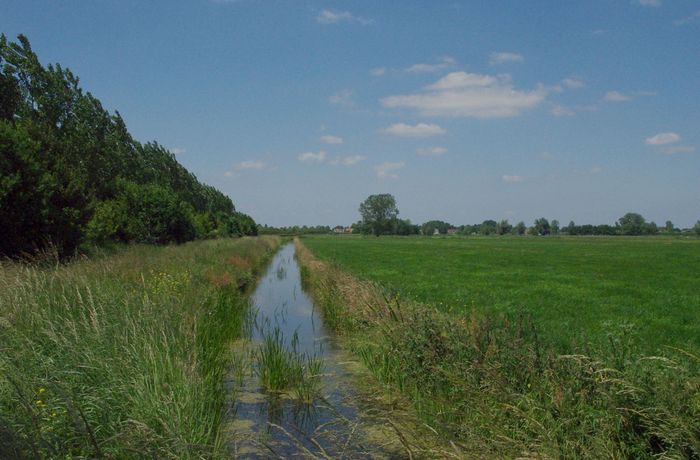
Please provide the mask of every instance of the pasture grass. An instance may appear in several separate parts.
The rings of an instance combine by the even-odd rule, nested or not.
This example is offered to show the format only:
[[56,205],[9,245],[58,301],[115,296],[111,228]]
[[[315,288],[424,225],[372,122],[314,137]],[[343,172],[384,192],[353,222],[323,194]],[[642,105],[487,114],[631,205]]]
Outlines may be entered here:
[[279,243],[278,237],[205,241],[170,247],[132,246],[104,255],[60,265],[38,261],[32,263],[0,262],[0,458],[214,458],[227,456],[221,426],[225,408],[224,375],[231,361],[230,341],[241,335],[248,303],[241,289],[251,282]]
[[[468,312],[417,302],[397,294],[398,288],[359,279],[335,264],[320,261],[298,240],[297,249],[305,284],[323,311],[325,322],[346,337],[346,342],[391,394],[396,391],[410,399],[423,421],[443,437],[444,443],[464,457],[529,458],[700,458],[700,358],[695,352],[665,347],[653,354],[634,337],[635,327],[619,317],[602,339],[570,344],[567,354],[542,339],[536,318],[524,311],[473,309]],[[353,238],[333,246],[386,244],[390,247],[404,243],[387,238],[367,241]],[[423,252],[424,262],[440,253],[440,241],[404,242],[433,249],[432,256]],[[332,245],[335,241],[314,238],[303,240],[311,246]],[[373,257],[363,257],[368,266],[376,265]],[[405,259],[396,258],[391,261],[399,267]]]
[[631,325],[631,332],[642,347],[651,352],[667,345],[700,351],[700,238],[608,237],[446,237],[374,237],[336,236],[332,237],[305,237],[304,242],[320,259],[335,263],[362,279],[376,281],[392,293],[433,306],[456,317],[468,317],[471,311],[513,314],[521,310],[533,317],[543,340],[551,342],[564,351],[577,344],[608,341],[607,336],[623,323]]

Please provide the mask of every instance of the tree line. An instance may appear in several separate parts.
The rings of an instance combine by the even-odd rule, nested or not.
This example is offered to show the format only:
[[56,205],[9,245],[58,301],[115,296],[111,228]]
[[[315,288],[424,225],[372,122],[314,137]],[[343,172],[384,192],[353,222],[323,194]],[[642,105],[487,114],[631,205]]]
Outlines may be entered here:
[[98,99],[80,87],[78,77],[59,64],[43,66],[24,35],[12,42],[0,34],[0,256],[13,257],[52,246],[63,256],[72,255],[83,243],[116,241],[164,244],[173,242],[179,243],[199,238],[252,234],[257,234],[257,225],[250,216],[237,212],[231,199],[213,187],[203,184],[180,164],[172,153],[156,142],[142,144],[133,139],[119,113],[106,111]]
[[576,225],[573,221],[563,228],[557,220],[550,221],[543,217],[536,219],[530,227],[522,221],[512,225],[508,220],[486,220],[479,224],[455,226],[447,222],[439,220],[431,220],[420,225],[412,224],[410,220],[398,218],[399,212],[395,198],[389,194],[370,195],[358,208],[362,219],[353,225],[353,233],[380,235],[386,234],[401,235],[443,235],[451,233],[463,235],[537,235],[541,236],[562,234],[571,235],[652,235],[661,233],[672,234],[685,232],[700,235],[700,221],[691,229],[682,230],[675,227],[671,221],[667,221],[664,227],[659,227],[655,222],[649,222],[640,214],[630,212],[619,218],[614,225]]

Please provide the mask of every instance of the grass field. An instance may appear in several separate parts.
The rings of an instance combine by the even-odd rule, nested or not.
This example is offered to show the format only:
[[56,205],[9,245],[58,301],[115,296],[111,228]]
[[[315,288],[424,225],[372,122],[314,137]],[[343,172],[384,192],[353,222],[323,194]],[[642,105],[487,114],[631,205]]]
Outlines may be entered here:
[[[408,238],[314,237],[297,244],[307,287],[323,311],[325,323],[345,337],[344,341],[392,395],[396,391],[409,400],[425,422],[443,437],[445,446],[457,446],[464,458],[681,458],[700,459],[700,358],[697,352],[698,297],[697,286],[699,241],[667,239],[491,238]],[[514,310],[521,305],[532,317]]]
[[401,294],[458,315],[473,310],[511,313],[521,308],[533,316],[542,336],[552,340],[561,347],[605,337],[605,333],[631,323],[633,332],[649,352],[663,344],[700,350],[700,239],[599,237],[545,238],[461,238],[353,237],[305,237],[304,244],[321,259],[333,261],[361,278],[375,281]]
[[61,264],[40,261],[36,263],[0,262],[0,458],[219,458],[228,456],[221,428],[227,396],[223,378],[230,364],[229,342],[242,334],[248,296],[240,289],[253,282],[256,272],[264,265],[280,240],[274,237],[204,241],[169,247],[131,246],[112,254]]

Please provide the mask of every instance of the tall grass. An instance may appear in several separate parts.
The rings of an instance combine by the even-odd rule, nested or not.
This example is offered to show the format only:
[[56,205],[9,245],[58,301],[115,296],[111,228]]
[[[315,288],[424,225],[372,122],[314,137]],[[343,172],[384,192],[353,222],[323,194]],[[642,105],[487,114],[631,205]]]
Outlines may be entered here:
[[324,311],[324,320],[345,335],[351,347],[387,389],[408,396],[426,423],[470,455],[541,458],[700,458],[700,357],[683,350],[668,348],[655,356],[646,356],[634,338],[635,330],[629,324],[609,324],[606,341],[574,346],[574,353],[562,355],[543,343],[536,324],[523,313],[491,315],[473,312],[468,316],[452,316],[429,306],[388,295],[374,284],[360,281],[336,267],[317,260],[297,241],[299,259],[304,266],[305,282],[320,305],[332,307]]
[[248,300],[239,288],[249,283],[280,241],[274,238],[206,241],[171,247],[133,246],[108,256],[47,267],[40,264],[2,262],[0,266],[0,458],[106,457],[111,458],[193,458],[225,456],[221,427],[225,397],[223,379],[229,362],[228,343],[240,334]]
[[261,383],[266,390],[273,393],[279,393],[290,392],[299,402],[310,403],[320,394],[320,381],[324,360],[320,357],[298,352],[298,334],[294,333],[289,347],[286,345],[284,335],[278,326],[265,331],[262,343],[257,351],[255,371],[259,378]]

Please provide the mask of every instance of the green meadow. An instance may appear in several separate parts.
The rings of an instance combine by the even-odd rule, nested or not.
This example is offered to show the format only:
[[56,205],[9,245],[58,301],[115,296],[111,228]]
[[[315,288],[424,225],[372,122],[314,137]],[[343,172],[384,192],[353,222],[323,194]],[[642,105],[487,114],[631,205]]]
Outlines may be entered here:
[[700,349],[700,238],[609,237],[378,237],[306,237],[303,242],[320,259],[333,262],[361,278],[377,282],[391,291],[456,315],[465,315],[472,311],[507,313],[522,311],[532,316],[540,336],[565,350],[572,345],[604,340],[609,332],[628,331],[648,353],[666,345],[695,350]]

